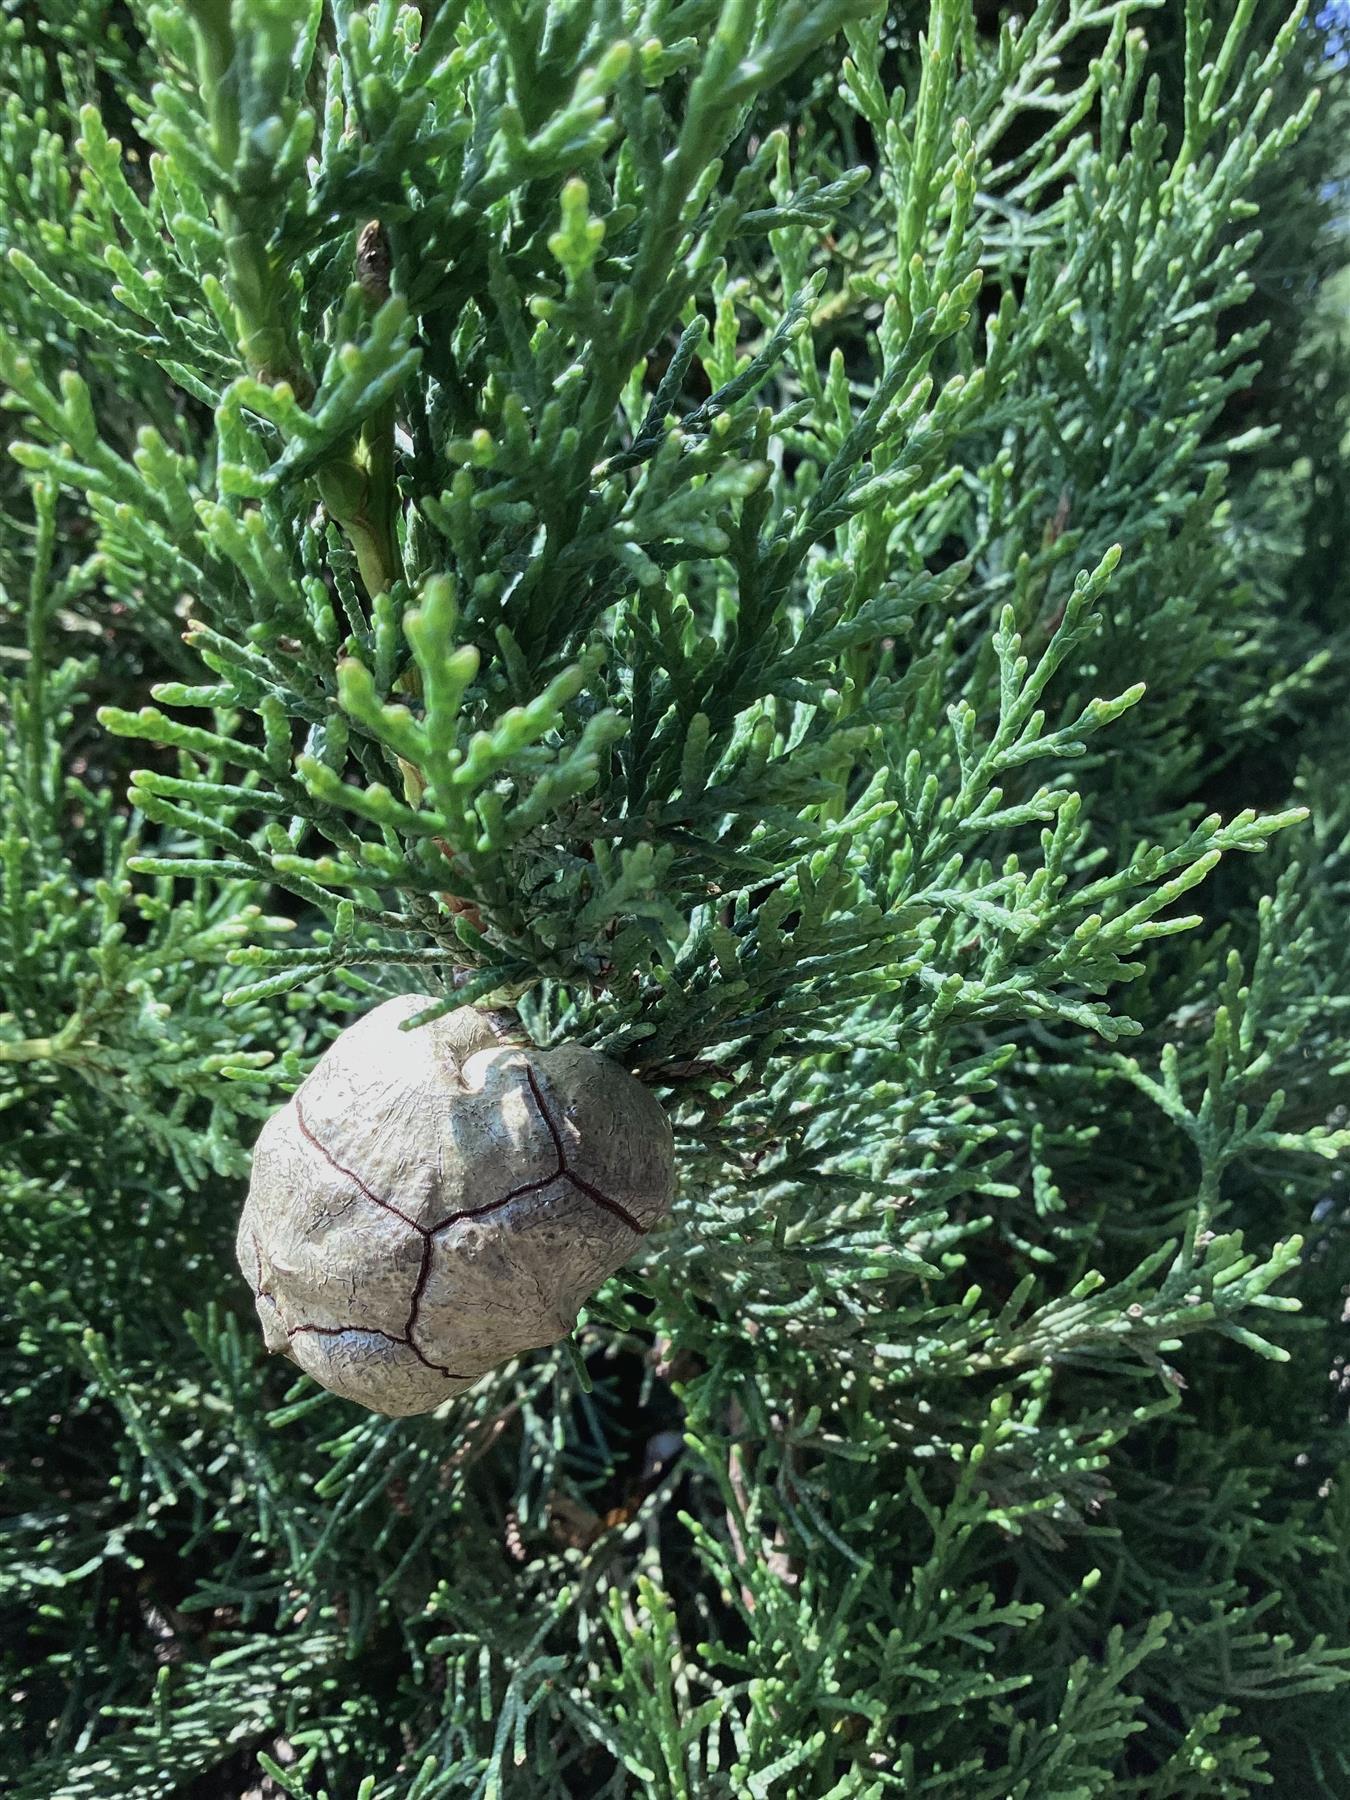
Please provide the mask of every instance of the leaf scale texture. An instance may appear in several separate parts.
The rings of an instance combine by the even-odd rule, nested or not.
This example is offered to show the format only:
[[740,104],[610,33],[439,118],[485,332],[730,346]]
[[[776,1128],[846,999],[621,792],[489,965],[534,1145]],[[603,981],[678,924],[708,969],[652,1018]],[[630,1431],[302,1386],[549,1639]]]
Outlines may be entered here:
[[[931,0],[9,0],[0,10],[0,1462],[0,1785],[21,1800],[1084,1800],[1350,1796],[1350,1542],[1343,1309],[1350,1276],[1350,814],[1346,13],[1257,0]],[[397,1016],[407,1059],[473,1005],[510,1016],[519,1053],[482,1052],[521,1128],[506,1192],[570,1172],[623,1206],[627,1164],[591,1176],[526,1107],[522,1070],[608,1068],[670,1125],[674,1200],[639,1236],[563,1182],[547,1280],[420,1416],[378,1417],[268,1352],[253,1295],[274,1284],[234,1248],[256,1143],[272,1144],[356,1020]],[[437,1285],[436,1216],[384,1214],[370,1254],[367,1365],[457,1314]],[[337,1106],[318,1141],[373,1192],[445,1176],[395,1095],[397,1144]],[[321,1282],[280,1330],[298,1326],[350,1324]],[[315,1220],[279,1258],[304,1273]]]

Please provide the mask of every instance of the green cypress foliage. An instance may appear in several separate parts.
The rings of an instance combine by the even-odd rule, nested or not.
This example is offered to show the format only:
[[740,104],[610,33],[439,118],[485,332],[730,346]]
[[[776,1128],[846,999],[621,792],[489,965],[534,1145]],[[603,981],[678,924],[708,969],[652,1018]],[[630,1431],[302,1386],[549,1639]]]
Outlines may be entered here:
[[[0,421],[0,1207],[4,1246],[3,1777],[19,1800],[241,1797],[1063,1800],[1350,1794],[1350,1509],[1340,1321],[1350,1236],[1344,1185],[1350,996],[1347,656],[1344,24],[1252,0],[1048,0],[1027,9],[846,0],[43,0],[0,21]],[[673,1224],[596,1297],[572,1342],[504,1368],[424,1420],[366,1416],[267,1359],[230,1248],[253,1136],[347,1019],[396,992],[513,1001],[538,1043],[577,1039],[624,1061],[668,1106],[682,1174]]]

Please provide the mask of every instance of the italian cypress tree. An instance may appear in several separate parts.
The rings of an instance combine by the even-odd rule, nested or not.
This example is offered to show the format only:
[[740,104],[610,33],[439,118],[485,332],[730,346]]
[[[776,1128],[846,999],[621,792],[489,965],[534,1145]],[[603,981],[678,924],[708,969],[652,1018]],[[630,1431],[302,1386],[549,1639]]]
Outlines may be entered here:
[[[4,8],[0,538],[0,1214],[5,1226],[3,1685],[16,1715],[0,1763],[20,1798],[614,1796],[999,1800],[1350,1794],[1350,1525],[1340,1323],[1347,1268],[1346,595],[1344,51],[1335,21],[1266,6],[1048,0],[1028,10],[847,0],[47,1]],[[675,1215],[592,1300],[569,1341],[506,1365],[423,1419],[365,1414],[266,1355],[231,1248],[254,1138],[340,1029],[384,998],[513,1006],[537,1046],[579,1043],[619,1061],[660,1099],[675,1131]]]

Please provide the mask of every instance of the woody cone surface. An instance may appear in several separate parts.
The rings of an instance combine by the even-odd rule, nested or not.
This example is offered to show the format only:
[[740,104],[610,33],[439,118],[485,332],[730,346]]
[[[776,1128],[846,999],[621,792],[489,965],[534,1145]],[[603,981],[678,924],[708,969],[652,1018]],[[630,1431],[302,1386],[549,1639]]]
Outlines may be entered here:
[[252,1286],[268,1349],[288,1355],[325,1387],[378,1413],[404,1415],[429,1411],[505,1360],[554,1342],[572,1330],[579,1306],[668,1212],[673,1188],[673,1139],[660,1103],[617,1063],[579,1045],[546,1050],[506,1042],[489,1014],[465,1007],[410,1033],[399,1026],[433,1001],[423,996],[402,996],[381,1005],[338,1037],[290,1101],[262,1130],[237,1238],[238,1262]]

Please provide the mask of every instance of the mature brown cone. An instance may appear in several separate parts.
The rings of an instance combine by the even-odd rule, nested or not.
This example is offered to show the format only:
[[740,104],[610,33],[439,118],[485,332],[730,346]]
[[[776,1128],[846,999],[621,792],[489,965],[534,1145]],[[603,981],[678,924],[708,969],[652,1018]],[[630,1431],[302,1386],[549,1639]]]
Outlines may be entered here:
[[424,996],[401,996],[378,1007],[338,1037],[288,1104],[262,1129],[237,1240],[238,1259],[253,1288],[268,1348],[288,1355],[327,1388],[377,1412],[398,1416],[431,1410],[504,1361],[571,1332],[579,1306],[667,1213],[674,1187],[671,1131],[659,1102],[617,1063],[581,1046],[544,1050],[504,1040],[500,1018],[469,1006],[408,1033],[399,1024],[434,1002]]

